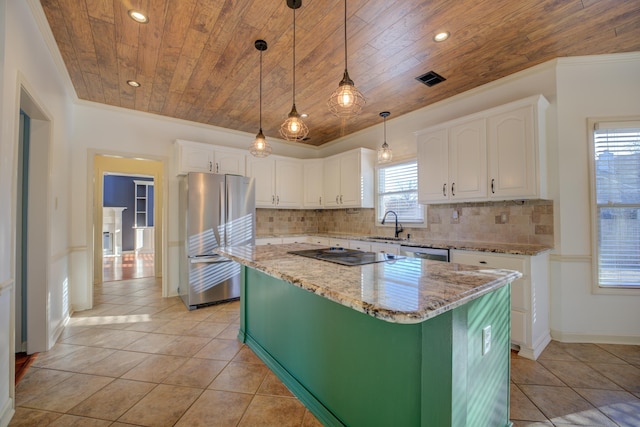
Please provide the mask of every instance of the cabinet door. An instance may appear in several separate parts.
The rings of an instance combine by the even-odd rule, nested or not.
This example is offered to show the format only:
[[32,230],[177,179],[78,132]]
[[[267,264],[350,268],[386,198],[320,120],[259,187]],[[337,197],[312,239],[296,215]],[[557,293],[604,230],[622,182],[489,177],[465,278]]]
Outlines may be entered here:
[[323,162],[320,158],[319,160],[306,161],[303,165],[304,197],[303,204],[305,208],[321,208],[324,202],[323,197],[323,183],[324,169]]
[[341,205],[345,207],[358,207],[361,205],[363,188],[362,187],[360,153],[357,151],[353,151],[345,154],[340,157],[340,195],[339,200]]
[[286,208],[284,207],[297,208],[302,206],[303,187],[302,162],[293,160],[282,160],[278,159],[275,163],[276,198],[275,203],[277,207]]
[[487,166],[486,143],[486,119],[478,119],[452,127],[449,132],[449,172],[451,200],[469,200],[487,198]]
[[221,174],[228,174],[245,175],[245,154],[240,153],[221,151],[216,151],[214,154],[214,172]]
[[271,159],[257,158],[248,160],[248,176],[253,177],[255,182],[256,207],[275,207],[275,198],[276,194],[275,183],[275,161]]
[[179,167],[181,173],[196,172],[204,172],[209,173],[213,172],[213,148],[211,147],[197,145],[179,144],[178,148],[180,161]]
[[488,137],[490,197],[500,198],[536,196],[537,179],[536,174],[537,168],[533,129],[534,114],[532,105],[493,116],[488,118]]
[[418,198],[420,203],[427,203],[437,201],[447,201],[449,197],[450,191],[448,180],[448,146],[447,129],[419,135],[417,141],[417,146],[418,156],[417,160],[418,166]]
[[339,206],[340,184],[340,157],[332,157],[324,160],[324,198],[325,196],[324,205],[328,207],[335,207]]

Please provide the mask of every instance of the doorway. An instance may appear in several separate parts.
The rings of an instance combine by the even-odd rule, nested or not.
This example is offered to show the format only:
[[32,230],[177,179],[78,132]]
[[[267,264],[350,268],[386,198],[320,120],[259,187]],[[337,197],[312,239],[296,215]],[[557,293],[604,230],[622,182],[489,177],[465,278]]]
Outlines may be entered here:
[[[104,214],[103,205],[105,198],[105,176],[113,175],[126,176],[137,176],[153,182],[153,201],[147,197],[146,203],[151,203],[151,207],[147,207],[147,213],[150,209],[153,213],[153,228],[145,227],[147,242],[152,239],[153,243],[152,247],[142,245],[138,253],[146,251],[153,257],[153,265],[151,269],[151,276],[163,279],[163,297],[167,294],[165,281],[162,273],[163,261],[163,236],[164,220],[163,211],[164,165],[161,161],[103,155],[95,155],[93,161],[93,180],[94,184],[93,195],[94,202],[93,217],[93,285],[101,284],[105,281],[104,268],[105,242],[104,227]],[[91,302],[93,299],[93,286],[90,287]],[[134,206],[134,213],[141,213],[142,209],[137,211]]]
[[116,174],[108,172],[103,178],[103,211],[102,234],[103,266],[103,281],[105,282],[154,277],[155,225],[154,205],[155,195],[155,185],[153,176],[121,174]]
[[48,267],[50,232],[49,202],[50,198],[49,177],[49,166],[51,130],[51,121],[31,95],[21,86],[20,91],[17,180],[16,191],[16,244],[15,267],[16,276],[15,295],[15,353],[24,353],[31,354],[48,350],[50,342],[47,294],[49,285]]

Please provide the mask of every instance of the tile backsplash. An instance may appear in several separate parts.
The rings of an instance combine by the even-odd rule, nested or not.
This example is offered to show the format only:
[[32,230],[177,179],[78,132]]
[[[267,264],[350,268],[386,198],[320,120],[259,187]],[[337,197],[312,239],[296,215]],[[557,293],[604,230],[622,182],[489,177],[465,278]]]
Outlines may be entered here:
[[[553,200],[527,200],[525,201],[513,201],[432,205],[427,208],[427,227],[414,227],[404,226],[403,238],[410,232],[413,240],[445,240],[529,244],[538,244],[553,246],[554,241],[553,218]],[[273,209],[257,209],[257,236],[288,235],[319,233],[329,233],[359,235],[378,235],[393,236],[393,228],[375,226],[375,209],[297,210]]]

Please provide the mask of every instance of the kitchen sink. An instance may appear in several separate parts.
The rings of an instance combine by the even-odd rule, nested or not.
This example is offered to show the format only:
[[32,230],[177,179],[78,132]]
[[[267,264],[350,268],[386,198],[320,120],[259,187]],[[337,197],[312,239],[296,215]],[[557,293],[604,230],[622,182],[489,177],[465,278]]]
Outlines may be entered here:
[[407,239],[403,238],[396,237],[376,236],[369,236],[365,238],[368,240],[374,240],[393,241],[404,241]]

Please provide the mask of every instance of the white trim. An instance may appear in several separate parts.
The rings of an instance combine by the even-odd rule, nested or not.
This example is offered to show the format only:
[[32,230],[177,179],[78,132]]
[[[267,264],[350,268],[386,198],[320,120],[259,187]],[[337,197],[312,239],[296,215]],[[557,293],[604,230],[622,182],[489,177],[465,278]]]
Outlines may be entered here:
[[587,263],[592,263],[592,255],[578,255],[550,254],[548,259],[552,262],[564,262]]
[[566,57],[557,58],[556,60],[559,67],[564,66],[576,66],[591,65],[600,63],[605,64],[610,64],[614,62],[634,62],[640,59],[640,52],[626,52],[624,53],[603,54],[595,55],[590,55]]
[[525,347],[521,345],[518,354],[519,356],[533,360],[537,360],[537,359],[551,341],[552,340],[551,335],[548,333],[539,338],[537,343],[534,344],[533,348]]
[[0,412],[0,427],[7,427],[15,413],[14,404],[14,398],[9,397],[5,405]]
[[551,329],[551,334],[552,338],[557,341],[567,343],[585,343],[608,344],[617,344],[640,345],[640,336],[629,336],[607,335],[586,334],[572,333],[566,333]]

